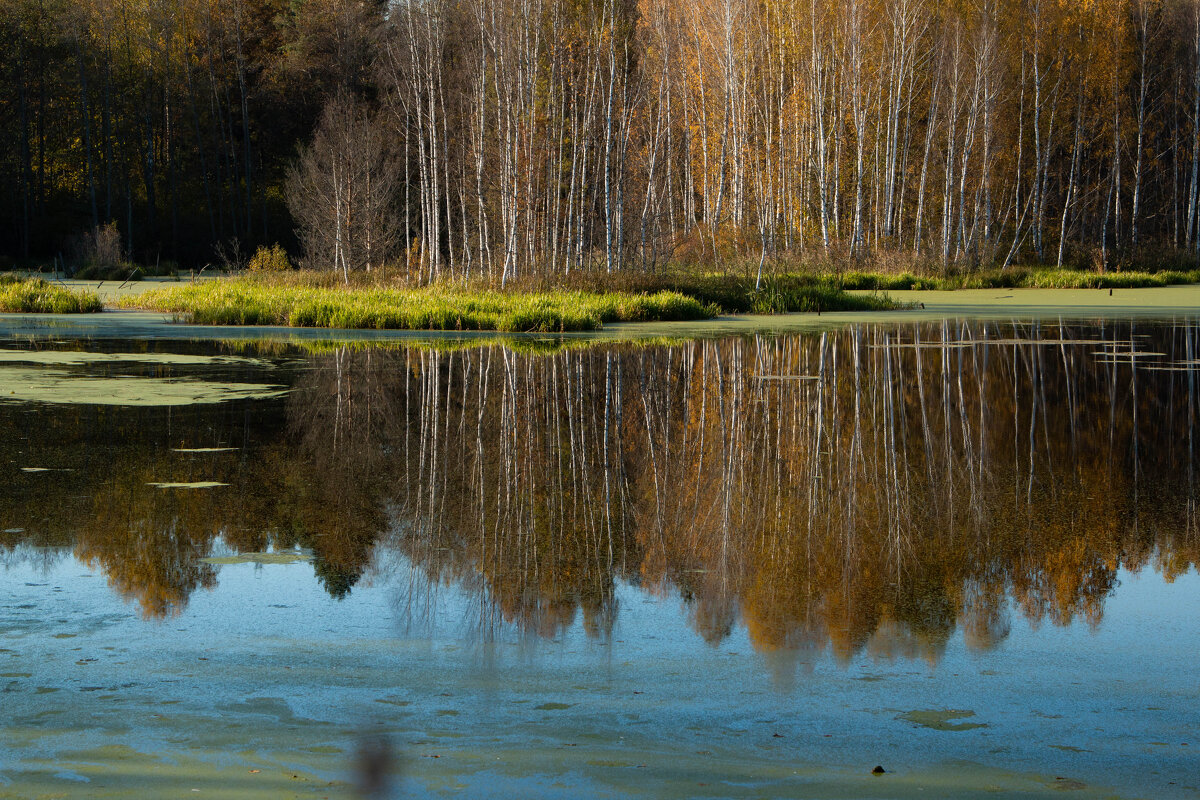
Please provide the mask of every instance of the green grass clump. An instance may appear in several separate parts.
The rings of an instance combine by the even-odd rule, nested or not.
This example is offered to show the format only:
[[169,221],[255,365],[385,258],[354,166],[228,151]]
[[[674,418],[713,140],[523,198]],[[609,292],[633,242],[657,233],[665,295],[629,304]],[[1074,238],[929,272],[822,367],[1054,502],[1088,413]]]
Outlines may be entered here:
[[152,291],[120,299],[120,305],[181,314],[198,324],[229,325],[277,325],[328,328],[438,330],[491,330],[507,332],[548,332],[594,330],[609,322],[660,320],[691,320],[711,318],[715,311],[693,298],[667,291],[645,294],[566,292],[495,293],[444,287],[409,289],[371,288],[330,288],[244,279],[205,282]]
[[88,291],[76,291],[52,284],[40,278],[22,279],[6,278],[0,281],[0,312],[27,313],[93,313],[101,311],[103,306],[96,293]]
[[953,279],[934,277],[920,277],[908,272],[892,274],[849,272],[839,277],[832,275],[823,276],[823,280],[837,284],[847,290],[872,290],[877,291],[924,290],[961,288],[961,285],[952,285]]
[[836,287],[828,284],[800,285],[789,285],[785,282],[771,281],[764,284],[760,289],[749,294],[752,313],[824,312],[837,311],[876,311],[897,309],[897,304],[885,295],[851,295]]

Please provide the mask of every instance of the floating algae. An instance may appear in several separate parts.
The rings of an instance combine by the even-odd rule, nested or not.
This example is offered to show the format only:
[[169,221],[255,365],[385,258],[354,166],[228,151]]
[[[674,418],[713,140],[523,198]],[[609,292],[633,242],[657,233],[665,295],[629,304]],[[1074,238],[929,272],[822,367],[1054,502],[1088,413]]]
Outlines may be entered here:
[[278,397],[287,392],[285,387],[270,384],[217,382],[192,379],[171,379],[127,376],[115,377],[82,377],[63,370],[0,366],[0,386],[7,387],[7,392],[0,390],[0,400],[62,404],[137,406],[169,406],[216,403],[244,399],[264,399]]
[[229,565],[250,563],[257,564],[285,564],[309,562],[313,559],[311,554],[299,551],[251,552],[227,556],[211,557],[201,559],[202,562],[214,565]]
[[966,722],[956,723],[951,720],[970,718],[975,716],[975,712],[968,710],[913,710],[900,715],[897,718],[931,729],[943,731],[963,731],[986,727],[986,723],[976,723]]
[[185,366],[238,365],[272,366],[269,361],[241,356],[217,355],[199,355],[168,353],[104,353],[52,350],[24,350],[0,349],[0,363],[16,363],[61,366],[80,366],[99,363],[138,363]]

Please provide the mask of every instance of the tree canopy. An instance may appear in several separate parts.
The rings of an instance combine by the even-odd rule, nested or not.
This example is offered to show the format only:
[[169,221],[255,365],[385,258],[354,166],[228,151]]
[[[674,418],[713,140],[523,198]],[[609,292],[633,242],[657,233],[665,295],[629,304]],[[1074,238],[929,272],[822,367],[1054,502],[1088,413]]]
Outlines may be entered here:
[[[0,181],[0,254],[10,259],[48,259],[114,221],[132,259],[198,264],[279,241],[298,256],[312,245],[287,177],[327,105],[351,97],[372,130],[353,143],[377,140],[391,154],[377,163],[397,172],[380,209],[397,236],[395,257],[417,278],[477,274],[501,280],[582,270],[655,269],[668,261],[763,265],[874,260],[945,268],[1037,262],[1103,268],[1200,254],[1200,0],[700,0],[684,5],[649,0],[0,0]],[[307,254],[333,268],[334,249]],[[331,225],[338,213],[314,211]]]

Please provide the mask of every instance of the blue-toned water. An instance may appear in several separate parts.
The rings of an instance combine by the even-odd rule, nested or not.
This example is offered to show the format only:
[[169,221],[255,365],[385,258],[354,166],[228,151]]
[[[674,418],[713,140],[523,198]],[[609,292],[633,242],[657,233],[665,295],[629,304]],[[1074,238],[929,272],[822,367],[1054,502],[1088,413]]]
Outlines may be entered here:
[[[353,796],[663,796],[743,797],[1052,796],[1195,797],[1200,729],[1200,580],[1196,572],[1196,327],[1193,323],[864,325],[826,333],[560,348],[268,346],[189,342],[9,342],[0,363],[0,473],[0,796]],[[73,380],[88,383],[80,398],[60,394]]]

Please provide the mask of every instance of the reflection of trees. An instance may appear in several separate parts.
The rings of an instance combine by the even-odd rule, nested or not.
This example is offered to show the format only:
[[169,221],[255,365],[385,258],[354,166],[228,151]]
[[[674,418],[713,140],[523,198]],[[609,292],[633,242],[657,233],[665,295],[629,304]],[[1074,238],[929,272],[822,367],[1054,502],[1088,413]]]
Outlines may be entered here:
[[[3,455],[16,474],[6,481],[7,490],[0,495],[0,528],[22,527],[22,540],[36,546],[73,550],[78,559],[104,570],[115,590],[137,601],[147,616],[161,616],[180,610],[196,588],[215,585],[216,569],[200,560],[207,555],[225,509],[215,509],[210,494],[158,490],[146,484],[151,481],[208,479],[208,475],[189,476],[193,463],[171,472],[162,446],[161,409],[68,406],[50,413],[40,410],[37,425],[28,425],[21,406],[0,416],[0,441],[6,445]],[[54,468],[52,472],[27,475],[14,468],[37,457],[36,466]],[[190,412],[172,411],[174,421],[187,428]]]
[[[386,524],[386,496],[403,464],[393,461],[382,437],[403,418],[403,396],[383,382],[370,351],[351,356],[343,349],[316,360],[297,380],[286,409],[287,425],[273,404],[250,403],[188,409],[68,407],[47,416],[46,426],[28,428],[20,410],[0,416],[1,445],[13,472],[11,490],[0,496],[0,523],[23,532],[6,534],[0,546],[27,543],[73,548],[79,558],[102,568],[116,590],[138,602],[148,617],[178,612],[196,588],[216,585],[216,569],[201,559],[211,554],[216,538],[239,553],[299,545],[312,549],[317,576],[334,597],[344,597],[364,573],[376,541]],[[17,469],[27,451],[68,472],[23,476]],[[215,481],[229,485],[206,490],[158,489],[147,484],[162,481]],[[233,452],[188,454],[171,452],[171,446],[235,445]]]
[[216,568],[200,560],[206,556],[217,531],[210,527],[213,523],[212,495],[201,492],[147,491],[147,482],[154,479],[148,465],[140,464],[114,471],[95,498],[94,509],[76,535],[75,554],[80,560],[99,567],[107,574],[110,584],[125,597],[137,600],[145,616],[163,616],[180,610],[196,588],[212,588],[216,583]]
[[[412,376],[419,401],[405,432],[424,448],[411,457],[400,515],[401,546],[436,579],[482,580],[502,616],[551,634],[580,607],[588,617],[611,605],[611,582],[620,575],[650,588],[673,585],[689,600],[694,627],[711,642],[724,637],[739,614],[758,648],[789,650],[829,645],[841,659],[866,648],[880,655],[937,657],[959,624],[970,647],[990,647],[1007,636],[1009,599],[1032,620],[1098,622],[1118,569],[1154,563],[1170,577],[1195,563],[1193,441],[1187,438],[1197,411],[1190,370],[1139,370],[1092,355],[1106,345],[1073,341],[1069,327],[949,324],[906,329],[860,328],[817,336],[696,342],[675,347],[565,353],[545,358],[521,358],[500,350],[424,357]],[[1196,331],[1185,327],[1132,330],[1100,331],[1110,350],[1167,352],[1164,362],[1189,358]]]
[[395,481],[389,432],[403,411],[404,396],[395,390],[392,360],[377,368],[380,355],[369,350],[355,354],[344,348],[320,359],[301,375],[288,402],[288,449],[278,453],[285,467],[283,492],[288,525],[296,540],[313,549],[316,574],[330,594],[338,598],[345,597],[361,577],[371,557],[371,551],[386,522],[386,493]]
[[502,348],[448,353],[426,352],[413,357],[405,380],[409,405],[403,433],[407,469],[396,512],[405,550],[437,580],[483,580],[487,590],[486,625],[494,614],[549,636],[572,621],[580,609],[589,632],[607,633],[614,617],[613,581],[619,564],[629,553],[624,520],[615,515],[627,490],[619,459],[621,363],[614,355],[601,355],[605,370],[595,375],[590,358],[585,372],[583,357],[521,358]]
[[[333,352],[310,358],[285,405],[231,405],[171,423],[243,447],[237,452],[192,458],[182,479],[219,480],[231,486],[212,492],[163,492],[143,485],[181,466],[162,451],[153,414],[58,417],[53,442],[80,430],[113,453],[87,488],[64,480],[60,493],[14,491],[0,501],[0,519],[42,520],[25,540],[72,545],[150,614],[166,613],[215,577],[202,560],[217,537],[239,551],[299,544],[312,549],[318,577],[335,598],[347,594],[368,568],[381,536],[423,573],[413,597],[450,581],[476,591],[481,626],[507,621],[549,637],[580,617],[592,635],[608,635],[617,611],[614,589],[619,579],[686,598],[692,625],[708,641],[718,643],[742,620],[755,646],[785,663],[827,646],[841,660],[863,651],[885,658],[938,658],[957,627],[970,647],[989,648],[1007,636],[1012,608],[1034,621],[1097,623],[1120,568],[1158,568],[1168,580],[1192,567],[1200,554],[1195,505],[1196,329],[1187,325],[1114,328],[949,323],[905,327],[863,326],[833,333],[519,355],[505,348]],[[1129,353],[1158,353],[1135,371]],[[0,425],[17,430],[11,415],[0,415]]]

